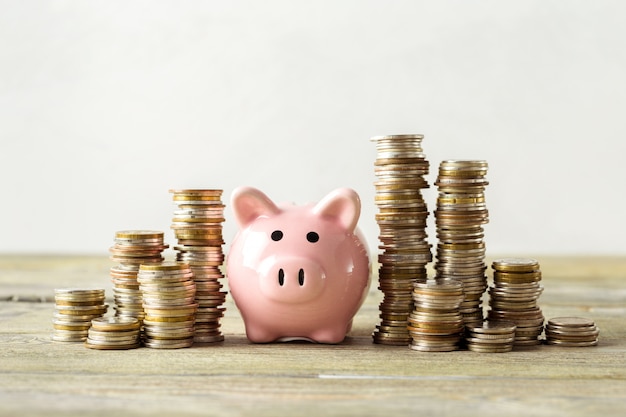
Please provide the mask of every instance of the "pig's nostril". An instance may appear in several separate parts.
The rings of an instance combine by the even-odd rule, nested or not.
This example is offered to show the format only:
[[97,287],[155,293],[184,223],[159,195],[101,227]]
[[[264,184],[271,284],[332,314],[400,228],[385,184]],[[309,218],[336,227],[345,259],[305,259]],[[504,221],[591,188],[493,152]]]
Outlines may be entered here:
[[282,268],[281,268],[278,273],[278,282],[280,286],[283,286],[284,284],[284,272]]
[[299,272],[298,277],[299,285],[302,286],[303,286],[304,282],[304,273],[303,269],[300,269]]

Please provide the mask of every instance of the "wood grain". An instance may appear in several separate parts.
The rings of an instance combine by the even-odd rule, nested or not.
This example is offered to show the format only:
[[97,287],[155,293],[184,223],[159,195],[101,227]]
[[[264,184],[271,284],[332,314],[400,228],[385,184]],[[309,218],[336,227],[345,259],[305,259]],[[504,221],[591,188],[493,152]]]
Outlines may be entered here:
[[144,348],[126,351],[94,351],[75,344],[59,344],[50,342],[54,304],[49,301],[54,288],[67,286],[84,287],[103,286],[111,295],[108,273],[110,262],[104,257],[0,256],[0,329],[0,416],[56,415],[125,415],[158,416],[185,415],[256,416],[353,415],[357,416],[394,414],[512,416],[624,416],[626,412],[626,259],[594,257],[565,258],[539,257],[545,290],[539,301],[545,317],[576,315],[592,318],[601,329],[599,346],[591,348],[564,348],[547,346],[501,354],[480,354],[467,351],[444,353],[420,353],[405,348],[373,345],[370,334],[378,320],[378,305],[381,295],[374,284],[356,319],[352,334],[340,345],[322,345],[303,342],[252,344],[246,340],[242,321],[230,298],[222,325],[227,341],[216,345],[201,345],[179,350],[156,350]]

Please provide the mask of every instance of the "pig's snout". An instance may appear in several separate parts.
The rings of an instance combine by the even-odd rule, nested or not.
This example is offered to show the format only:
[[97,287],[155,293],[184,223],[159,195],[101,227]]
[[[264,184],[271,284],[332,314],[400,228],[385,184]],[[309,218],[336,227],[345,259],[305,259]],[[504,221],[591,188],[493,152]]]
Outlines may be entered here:
[[308,259],[297,257],[286,258],[280,257],[273,257],[265,260],[260,269],[261,274],[260,279],[260,288],[263,294],[270,299],[282,302],[291,303],[297,303],[307,301],[315,298],[321,293],[325,283],[326,277],[325,273],[319,264]]

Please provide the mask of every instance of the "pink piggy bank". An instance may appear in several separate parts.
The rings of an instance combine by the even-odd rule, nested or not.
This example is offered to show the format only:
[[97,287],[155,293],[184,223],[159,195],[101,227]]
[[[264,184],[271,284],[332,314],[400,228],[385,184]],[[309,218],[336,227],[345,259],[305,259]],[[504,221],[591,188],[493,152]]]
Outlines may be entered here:
[[323,343],[340,343],[351,329],[353,318],[365,298],[370,284],[369,259],[365,242],[356,228],[360,212],[360,199],[355,191],[345,188],[334,190],[316,204],[303,206],[277,205],[259,190],[248,187],[240,187],[233,192],[231,203],[240,229],[231,246],[227,261],[227,275],[232,296],[243,317],[248,340],[259,343],[302,339]]

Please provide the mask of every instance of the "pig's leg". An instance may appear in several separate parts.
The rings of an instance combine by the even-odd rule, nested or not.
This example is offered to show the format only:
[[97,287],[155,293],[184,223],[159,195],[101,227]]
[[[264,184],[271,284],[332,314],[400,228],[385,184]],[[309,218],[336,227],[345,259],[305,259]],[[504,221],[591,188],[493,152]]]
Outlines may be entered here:
[[310,338],[315,341],[319,343],[335,344],[343,341],[346,335],[346,329],[345,325],[341,325],[317,330],[312,333],[311,334]]
[[251,342],[256,343],[267,343],[275,341],[280,337],[280,335],[261,326],[255,325],[246,325],[246,333],[247,337]]

